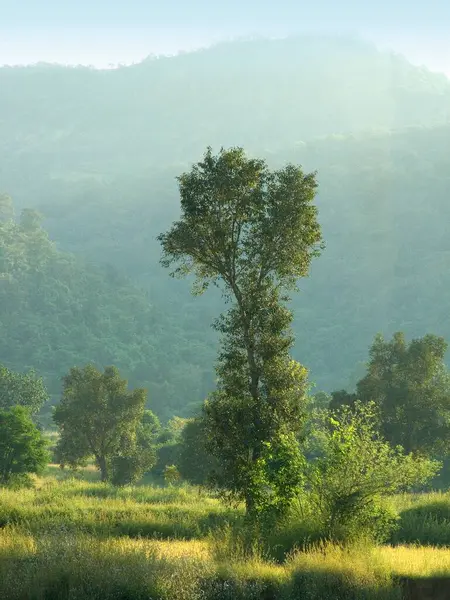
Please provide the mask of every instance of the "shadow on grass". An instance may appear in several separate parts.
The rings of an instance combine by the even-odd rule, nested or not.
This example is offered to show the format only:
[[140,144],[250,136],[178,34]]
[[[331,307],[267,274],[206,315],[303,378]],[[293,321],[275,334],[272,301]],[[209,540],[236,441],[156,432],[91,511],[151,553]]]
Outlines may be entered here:
[[[26,598],[44,598],[48,600],[65,600],[72,597],[81,597],[85,600],[147,600],[154,597],[163,600],[265,600],[292,600],[296,599],[321,600],[429,600],[446,600],[448,596],[413,595],[418,589],[393,580],[369,582],[350,578],[341,572],[335,571],[311,570],[291,573],[288,577],[270,576],[263,573],[239,574],[235,572],[222,572],[216,568],[209,574],[202,573],[202,564],[192,565],[188,563],[170,565],[164,561],[153,560],[131,564],[120,558],[104,561],[101,569],[90,569],[83,559],[83,569],[76,568],[71,557],[63,564],[48,563],[45,557],[40,556],[36,559],[6,561],[0,570],[3,577],[0,581],[0,597],[8,599],[8,590],[4,584],[18,579],[18,587],[24,590],[33,590],[36,595],[30,594]],[[441,587],[428,588],[439,593]],[[134,577],[129,576],[131,571]]]
[[51,512],[44,511],[40,514],[31,515],[26,511],[22,511],[19,506],[8,510],[0,510],[0,528],[11,526],[25,527],[28,532],[35,534],[61,534],[78,533],[87,534],[102,538],[109,537],[123,537],[138,538],[191,540],[206,538],[210,532],[227,525],[235,526],[241,518],[233,512],[225,513],[210,512],[203,514],[197,514],[177,508],[172,510],[168,506],[159,511],[150,509],[144,514],[131,515],[125,511],[109,511],[102,514],[101,510],[92,509],[74,512],[67,508],[59,510],[53,508]]
[[391,542],[395,544],[405,544],[418,543],[422,545],[443,546],[450,545],[450,502],[443,500],[432,502],[406,509],[400,513],[400,521],[398,530],[392,536]]
[[402,592],[402,598],[405,600],[450,600],[450,577],[439,577],[419,578],[403,577],[398,579],[398,582]]
[[67,469],[61,469],[59,465],[55,464],[49,464],[45,469],[44,476],[50,476],[59,481],[64,481],[72,479],[76,479],[81,481],[96,482],[100,482],[100,474],[98,470],[94,465],[90,465],[74,470],[66,468]]

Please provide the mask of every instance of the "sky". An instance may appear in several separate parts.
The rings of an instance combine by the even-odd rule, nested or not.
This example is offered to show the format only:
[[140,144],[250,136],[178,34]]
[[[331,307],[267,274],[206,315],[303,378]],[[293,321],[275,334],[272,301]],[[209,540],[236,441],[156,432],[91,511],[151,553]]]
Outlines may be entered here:
[[0,64],[27,64],[42,61],[69,64],[88,64],[99,67],[137,62],[151,54],[170,54],[211,44],[222,39],[258,34],[279,36],[306,31],[315,31],[356,34],[372,40],[384,48],[390,48],[403,54],[413,62],[450,75],[450,0],[390,0],[369,1],[365,0],[259,0],[230,0],[219,2],[212,0],[23,0],[0,0]]

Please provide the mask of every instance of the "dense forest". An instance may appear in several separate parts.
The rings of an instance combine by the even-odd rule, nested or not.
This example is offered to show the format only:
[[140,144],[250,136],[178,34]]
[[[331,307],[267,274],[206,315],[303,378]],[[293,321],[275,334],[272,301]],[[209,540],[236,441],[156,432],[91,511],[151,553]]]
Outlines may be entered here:
[[400,330],[413,337],[432,332],[450,338],[447,310],[450,285],[446,269],[450,247],[446,230],[449,185],[450,81],[358,40],[306,37],[275,41],[262,40],[235,42],[170,58],[151,58],[135,66],[106,71],[48,65],[0,69],[0,189],[13,197],[18,212],[27,206],[43,213],[43,224],[3,223],[2,253],[20,262],[20,268],[9,258],[1,270],[9,276],[14,267],[14,282],[2,278],[0,362],[17,370],[34,367],[45,376],[53,395],[59,391],[61,375],[76,363],[116,364],[134,385],[147,387],[152,408],[165,420],[174,414],[188,416],[212,387],[217,337],[210,324],[223,305],[219,294],[212,291],[202,298],[191,298],[187,283],[171,280],[159,265],[160,249],[156,237],[179,214],[176,178],[208,145],[245,145],[248,151],[265,157],[272,167],[292,161],[319,173],[318,208],[326,249],[293,301],[296,342],[293,356],[307,366],[318,389],[353,388],[361,373],[369,344],[378,330],[388,335]]
[[37,213],[24,210],[19,220],[15,221],[10,219],[0,222],[0,303],[2,312],[0,353],[4,364],[17,371],[32,368],[44,375],[52,394],[59,392],[62,373],[74,365],[90,362],[102,364],[120,364],[131,379],[151,390],[151,402],[157,404],[158,399],[165,410],[163,417],[171,416],[179,407],[178,391],[184,387],[194,400],[207,392],[202,387],[204,376],[198,365],[210,358],[204,348],[198,347],[194,364],[187,358],[194,346],[186,337],[187,330],[181,330],[177,324],[151,303],[148,295],[113,267],[97,267],[58,250],[41,227]]

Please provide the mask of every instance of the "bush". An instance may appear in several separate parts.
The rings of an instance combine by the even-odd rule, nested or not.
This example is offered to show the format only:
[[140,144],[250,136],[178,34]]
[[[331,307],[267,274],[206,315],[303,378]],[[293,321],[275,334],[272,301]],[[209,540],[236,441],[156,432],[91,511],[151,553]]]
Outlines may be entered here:
[[381,437],[376,428],[377,420],[373,404],[362,405],[358,401],[353,408],[343,406],[338,413],[322,412],[322,418],[317,420],[316,445],[322,449],[320,455],[308,465],[307,470],[311,503],[321,522],[324,536],[330,540],[348,541],[360,537],[366,537],[376,541],[382,541],[388,538],[395,526],[397,518],[384,503],[385,496],[425,483],[434,477],[440,466],[438,462],[405,454],[401,447],[393,448]]
[[17,485],[29,481],[26,476],[30,473],[40,473],[46,465],[49,459],[49,454],[47,450],[47,443],[41,433],[33,422],[29,410],[21,406],[17,406],[7,410],[0,410],[0,485]]
[[179,454],[180,456],[181,445],[178,443],[169,443],[157,447],[156,451],[157,455],[156,464],[152,470],[152,474],[156,477],[163,479],[166,467],[174,464],[178,464]]

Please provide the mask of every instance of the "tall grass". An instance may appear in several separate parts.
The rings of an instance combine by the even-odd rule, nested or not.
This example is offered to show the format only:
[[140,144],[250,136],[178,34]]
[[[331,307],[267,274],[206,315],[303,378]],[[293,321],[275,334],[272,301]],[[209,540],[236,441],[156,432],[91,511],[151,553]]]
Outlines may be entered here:
[[293,554],[282,566],[254,556],[244,560],[223,554],[219,561],[206,541],[156,541],[140,539],[118,538],[101,539],[80,533],[61,536],[51,534],[34,536],[12,527],[5,527],[0,534],[0,597],[5,600],[39,600],[144,599],[166,600],[278,599],[305,598],[312,599],[389,599],[400,598],[399,575],[427,575],[450,574],[450,550],[442,549],[403,547],[343,549],[335,546],[324,546]]
[[436,546],[450,546],[450,492],[435,492],[426,494],[407,494],[395,497],[393,501],[400,518],[398,530],[392,536],[392,544],[416,544]]
[[[147,486],[119,489],[94,481],[90,475],[83,481],[54,471],[37,481],[35,488],[15,491],[0,488],[0,599],[5,600],[186,600],[291,600],[302,598],[313,600],[332,598],[336,600],[392,600],[401,598],[399,577],[450,575],[450,549],[435,547],[444,544],[450,532],[450,495],[442,493],[399,496],[391,499],[400,517],[400,526],[389,546],[360,545],[348,548],[316,543],[313,520],[309,524],[304,513],[296,512],[292,521],[269,536],[268,545],[236,533],[242,525],[243,511],[228,509],[216,499],[189,487],[162,488]],[[421,541],[422,546],[404,544]]]
[[197,492],[188,488],[162,488],[140,487],[125,489],[118,489],[108,485],[73,479],[59,482],[54,479],[45,479],[38,482],[34,489],[23,489],[19,491],[0,489],[0,526],[11,525],[22,526],[32,533],[49,532],[80,532],[99,535],[140,537],[184,538],[192,539],[206,536],[211,529],[226,523],[235,523],[241,516],[239,512],[227,509],[217,500],[204,496],[200,498]]

